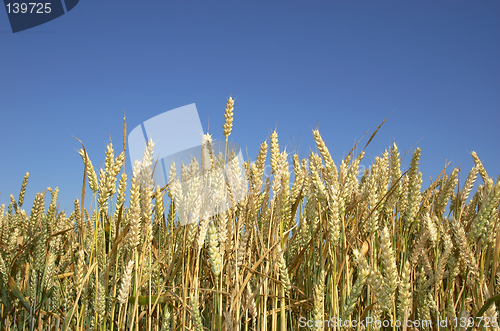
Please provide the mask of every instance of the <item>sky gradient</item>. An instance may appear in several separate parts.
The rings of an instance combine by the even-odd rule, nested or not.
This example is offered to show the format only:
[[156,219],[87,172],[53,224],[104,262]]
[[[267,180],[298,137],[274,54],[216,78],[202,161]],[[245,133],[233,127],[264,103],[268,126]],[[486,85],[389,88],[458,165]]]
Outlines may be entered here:
[[[12,34],[5,11],[0,10],[0,204],[8,204],[10,193],[17,199],[25,171],[31,172],[24,208],[29,211],[36,193],[48,187],[59,187],[60,209],[72,210],[73,201],[81,195],[83,164],[77,151],[81,146],[76,137],[84,143],[95,168],[103,167],[106,142],[112,139],[118,154],[122,149],[122,119],[125,112],[129,129],[167,110],[195,103],[203,126],[215,139],[223,140],[224,106],[230,94],[235,99],[233,132],[229,139],[238,143],[253,160],[260,145],[277,127],[281,146],[306,158],[310,150],[316,150],[311,129],[319,129],[337,165],[358,139],[362,148],[371,134],[388,114],[393,112],[366,151],[362,166],[366,167],[395,141],[403,154],[409,151],[402,164],[406,168],[416,146],[422,149],[420,165],[426,187],[430,177],[436,178],[446,162],[462,169],[462,183],[473,164],[470,152],[476,151],[490,176],[496,178],[500,173],[500,1],[192,1],[81,1],[73,10],[57,19],[29,30]],[[126,171],[130,174],[130,162],[127,157]]]

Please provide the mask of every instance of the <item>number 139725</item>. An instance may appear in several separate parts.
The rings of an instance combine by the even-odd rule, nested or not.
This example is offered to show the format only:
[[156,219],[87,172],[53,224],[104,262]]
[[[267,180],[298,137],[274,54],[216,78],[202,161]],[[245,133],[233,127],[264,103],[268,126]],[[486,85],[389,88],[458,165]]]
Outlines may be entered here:
[[12,13],[17,14],[19,13],[24,14],[26,13],[47,14],[51,12],[51,6],[50,8],[51,3],[7,3],[6,5],[8,14]]

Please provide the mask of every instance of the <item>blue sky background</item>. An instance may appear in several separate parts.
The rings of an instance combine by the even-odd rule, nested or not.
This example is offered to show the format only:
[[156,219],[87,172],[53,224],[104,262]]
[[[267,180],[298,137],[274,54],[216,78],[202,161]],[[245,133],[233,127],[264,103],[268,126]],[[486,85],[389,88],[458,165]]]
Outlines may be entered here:
[[261,144],[277,126],[281,145],[305,158],[314,145],[311,130],[318,127],[336,162],[347,154],[355,142],[368,131],[360,145],[364,146],[371,133],[390,112],[394,111],[368,148],[362,166],[367,166],[395,141],[402,152],[411,151],[404,161],[406,168],[416,145],[422,148],[421,167],[426,186],[430,177],[436,178],[446,161],[463,169],[462,182],[473,165],[470,151],[477,152],[490,176],[496,178],[500,172],[500,1],[134,1],[82,1],[72,11],[55,20],[29,30],[12,34],[5,10],[0,10],[0,203],[8,204],[11,192],[17,199],[24,174],[29,170],[30,176],[24,208],[30,210],[36,191],[58,186],[60,190],[60,209],[72,210],[73,200],[81,195],[83,163],[77,152],[81,145],[72,136],[82,139],[96,168],[103,166],[106,143],[111,137],[119,153],[122,146],[122,118],[125,110],[129,129],[162,112],[195,102],[202,124],[216,139],[223,140],[224,107],[229,94],[236,98],[232,139],[246,150],[254,159]]

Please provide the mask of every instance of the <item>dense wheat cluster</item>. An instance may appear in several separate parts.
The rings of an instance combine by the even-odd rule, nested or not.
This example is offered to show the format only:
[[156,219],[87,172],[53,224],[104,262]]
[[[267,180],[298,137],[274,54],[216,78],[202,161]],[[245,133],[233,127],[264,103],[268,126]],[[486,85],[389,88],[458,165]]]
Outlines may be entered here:
[[[288,154],[279,144],[277,131],[261,145],[255,162],[238,163],[238,158],[213,154],[210,135],[204,135],[201,165],[195,160],[189,165],[172,165],[169,185],[158,187],[153,181],[153,142],[148,143],[143,160],[135,164],[131,174],[124,173],[125,149],[116,158],[113,145],[109,142],[105,155],[105,167],[96,172],[84,147],[80,151],[85,171],[85,189],[93,191],[93,201],[74,201],[74,210],[60,212],[57,207],[58,188],[38,193],[29,214],[22,208],[28,175],[24,179],[19,197],[0,209],[0,330],[266,330],[435,330],[496,329],[500,288],[500,234],[499,219],[500,181],[489,176],[476,154],[472,153],[475,165],[468,173],[464,186],[459,188],[460,171],[444,169],[428,188],[422,188],[422,175],[419,171],[420,148],[415,150],[408,170],[401,169],[401,155],[396,144],[386,151],[359,177],[359,171],[364,152],[354,154],[355,148],[340,162],[334,162],[318,131],[313,130],[319,153],[311,152],[307,159]],[[231,132],[234,100],[230,99],[226,108],[226,122],[223,128],[226,141]],[[339,323],[347,321],[393,321],[392,325]],[[265,177],[266,158],[271,162],[272,174]],[[222,176],[215,176],[209,169],[226,169]],[[213,214],[208,212],[207,205],[216,206],[220,212]],[[182,170],[180,178],[175,177],[177,166]],[[131,176],[131,185],[127,189],[127,176]],[[130,189],[130,200],[126,201],[126,191]],[[227,185],[228,178],[237,185]],[[477,178],[477,191],[472,191]],[[51,200],[46,210],[45,200]]]

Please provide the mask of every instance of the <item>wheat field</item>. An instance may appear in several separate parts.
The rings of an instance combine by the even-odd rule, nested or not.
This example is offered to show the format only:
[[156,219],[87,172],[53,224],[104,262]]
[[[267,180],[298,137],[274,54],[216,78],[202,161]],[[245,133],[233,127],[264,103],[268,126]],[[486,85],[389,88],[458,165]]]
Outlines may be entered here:
[[[500,301],[500,211],[500,177],[493,179],[486,171],[476,153],[471,153],[475,166],[466,173],[456,169],[444,169],[427,188],[422,187],[422,174],[419,170],[420,148],[414,149],[409,169],[401,169],[401,154],[396,143],[387,150],[359,177],[359,171],[364,152],[355,153],[356,147],[340,162],[334,162],[317,129],[312,132],[318,149],[303,160],[280,147],[276,130],[261,145],[255,162],[241,162],[229,155],[213,155],[211,135],[203,136],[201,167],[195,159],[189,165],[172,165],[169,183],[164,187],[155,186],[152,177],[155,165],[153,158],[154,142],[148,142],[142,161],[136,162],[130,175],[124,172],[126,124],[123,149],[117,157],[112,142],[106,146],[104,169],[95,170],[83,144],[81,151],[84,181],[81,199],[75,201],[73,211],[58,211],[58,189],[48,188],[37,195],[29,213],[22,208],[29,174],[25,176],[17,199],[11,194],[11,204],[0,206],[0,330],[213,330],[238,331],[261,330],[499,330],[497,318]],[[228,98],[223,131],[227,143],[232,130],[234,99]],[[273,173],[265,177],[266,158],[270,163]],[[86,189],[93,192],[91,202],[84,199]],[[465,184],[459,188],[460,176],[466,176]],[[209,213],[208,206],[216,206],[217,213]],[[182,175],[176,178],[177,167]],[[208,171],[218,167],[221,172]]]

